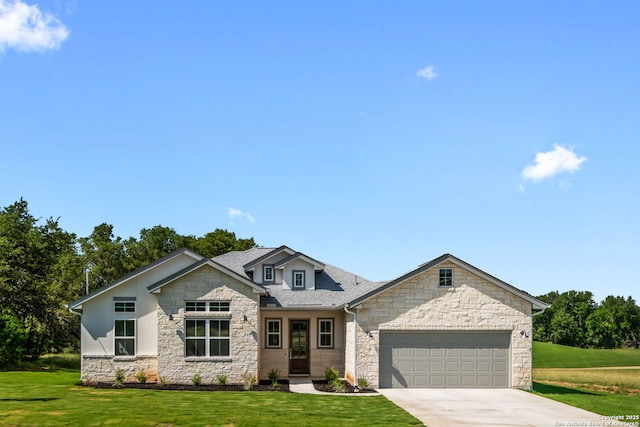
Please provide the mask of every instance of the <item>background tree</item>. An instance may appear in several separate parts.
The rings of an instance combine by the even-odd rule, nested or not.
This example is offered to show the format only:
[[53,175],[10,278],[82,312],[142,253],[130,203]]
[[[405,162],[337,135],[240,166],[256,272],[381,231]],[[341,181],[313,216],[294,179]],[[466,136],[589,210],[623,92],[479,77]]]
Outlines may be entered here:
[[538,298],[552,306],[539,315],[534,317],[534,339],[558,344],[582,347],[588,346],[587,325],[587,319],[596,308],[592,293],[588,291],[577,291],[573,290],[563,293],[551,292]]
[[589,339],[594,346],[602,348],[616,348],[624,346],[637,348],[639,344],[640,328],[640,309],[632,298],[608,296],[589,317],[587,321]]
[[24,357],[36,357],[45,351],[49,351],[65,344],[69,337],[62,330],[62,325],[71,318],[63,310],[63,303],[78,296],[79,290],[77,279],[78,267],[81,263],[75,247],[76,236],[61,229],[57,221],[50,218],[42,225],[38,225],[39,220],[29,213],[27,202],[22,199],[0,211],[0,308],[19,320],[27,333],[27,341],[24,347]]
[[110,283],[123,276],[133,269],[128,265],[132,263],[127,260],[125,244],[120,237],[115,237],[113,233],[113,226],[107,223],[103,223],[93,228],[93,232],[88,237],[79,239],[80,247],[85,265],[89,270],[89,291],[99,288]]

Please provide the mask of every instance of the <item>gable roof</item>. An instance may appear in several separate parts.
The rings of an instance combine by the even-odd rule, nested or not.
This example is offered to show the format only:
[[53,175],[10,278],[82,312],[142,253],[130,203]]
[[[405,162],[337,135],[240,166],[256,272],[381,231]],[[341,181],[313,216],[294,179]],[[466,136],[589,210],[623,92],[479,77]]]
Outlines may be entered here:
[[300,252],[297,252],[292,255],[274,264],[274,268],[278,269],[282,268],[287,264],[295,260],[300,259],[308,263],[313,265],[315,271],[320,271],[325,268],[325,264],[310,257]]
[[[266,260],[283,252],[285,252],[291,256],[297,252],[290,248],[285,245],[279,247],[274,249],[270,249],[265,253],[257,258],[251,260],[243,265],[244,271],[249,271],[253,270],[255,266]],[[264,249],[263,247],[258,249]],[[241,252],[247,252],[246,250]],[[225,255],[224,253],[221,257]]]
[[110,290],[111,289],[129,281],[134,278],[139,276],[152,269],[171,260],[176,258],[181,255],[186,255],[197,261],[201,261],[204,257],[186,248],[181,248],[172,252],[149,264],[131,272],[115,281],[97,289],[78,299],[65,305],[66,308],[74,310],[75,309],[81,309],[83,303],[92,299]]
[[395,279],[383,284],[377,288],[352,300],[347,304],[351,307],[356,307],[366,301],[384,292],[409,280],[423,272],[447,261],[452,263],[488,281],[493,284],[514,294],[524,299],[532,304],[534,310],[544,310],[550,306],[527,293],[493,276],[450,254],[445,254],[441,256],[421,265],[417,268]]
[[234,278],[244,284],[252,288],[255,293],[266,294],[266,288],[254,283],[245,276],[239,275],[234,271],[210,259],[205,258],[197,262],[164,278],[157,282],[147,287],[148,292],[157,292],[163,287],[188,274],[205,266],[208,266],[220,271]]

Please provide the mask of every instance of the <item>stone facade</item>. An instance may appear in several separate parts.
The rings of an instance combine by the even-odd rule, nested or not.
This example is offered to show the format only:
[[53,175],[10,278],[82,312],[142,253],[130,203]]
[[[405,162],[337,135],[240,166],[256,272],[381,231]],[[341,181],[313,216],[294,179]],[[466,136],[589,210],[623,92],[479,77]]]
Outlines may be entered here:
[[116,375],[116,371],[120,369],[124,370],[125,382],[137,382],[136,374],[143,370],[147,376],[147,381],[152,382],[157,381],[157,357],[153,356],[129,356],[91,355],[85,355],[82,359],[82,381],[87,383],[104,382],[114,382]]
[[[233,278],[207,266],[196,271],[164,287],[158,297],[158,375],[167,382],[189,384],[195,374],[200,374],[203,383],[215,383],[217,375],[227,375],[229,383],[242,383],[245,375],[258,375],[258,297],[251,288]],[[185,321],[189,318],[203,318],[210,319],[218,317],[230,319],[230,357],[185,357]],[[230,311],[217,313],[207,312],[185,312],[185,301],[230,301]]]
[[[508,291],[450,262],[446,262],[423,272],[407,281],[392,288],[365,302],[357,311],[358,320],[355,334],[357,341],[357,375],[365,377],[374,387],[379,385],[379,345],[380,331],[406,330],[423,331],[511,331],[510,353],[511,387],[530,389],[532,376],[531,341],[520,334],[525,330],[529,336],[532,328],[531,303]],[[354,376],[353,351],[353,317],[349,316],[346,327],[347,335],[346,362],[347,376]],[[439,268],[453,268],[454,286],[450,288],[439,287]]]

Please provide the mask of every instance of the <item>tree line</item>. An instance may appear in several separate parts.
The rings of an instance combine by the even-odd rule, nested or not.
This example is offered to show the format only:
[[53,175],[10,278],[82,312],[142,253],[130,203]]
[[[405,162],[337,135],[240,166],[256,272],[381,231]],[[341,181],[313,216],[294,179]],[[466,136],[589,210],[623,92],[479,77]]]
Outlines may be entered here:
[[43,220],[30,214],[27,201],[22,199],[0,210],[0,368],[5,368],[27,359],[34,359],[47,352],[79,351],[79,317],[70,313],[64,305],[133,271],[181,247],[186,247],[206,257],[214,257],[233,250],[245,250],[256,246],[253,238],[240,239],[232,232],[218,228],[202,236],[182,235],[171,228],[159,225],[141,230],[138,238],[132,237],[125,239],[114,235],[113,226],[106,223],[98,224],[89,236],[80,237],[61,228],[58,220],[51,217]]
[[599,305],[594,301],[592,292],[586,291],[578,291],[573,290],[563,293],[551,292],[537,298],[548,303],[552,306],[533,318],[533,336],[535,340],[571,346],[587,348],[618,348],[623,347],[638,348],[640,344],[640,308],[632,297],[625,298],[620,296],[607,296]]

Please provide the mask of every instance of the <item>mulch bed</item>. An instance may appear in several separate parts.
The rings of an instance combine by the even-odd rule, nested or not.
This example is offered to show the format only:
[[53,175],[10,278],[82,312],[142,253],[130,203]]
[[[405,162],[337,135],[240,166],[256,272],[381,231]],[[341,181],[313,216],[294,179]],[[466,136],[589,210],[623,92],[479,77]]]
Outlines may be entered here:
[[[215,384],[203,384],[196,386],[188,384],[171,384],[149,383],[144,384],[125,382],[120,387],[116,386],[111,382],[100,382],[84,384],[95,388],[132,388],[141,389],[164,390],[206,391],[246,391],[243,384],[229,384],[224,386]],[[267,391],[290,392],[289,387],[289,381],[284,379],[279,381],[279,387],[272,388],[270,380],[262,380],[257,384],[252,387],[251,391]]]
[[[334,388],[330,386],[326,380],[312,380],[315,389],[319,391],[331,393],[342,393],[344,392],[337,392]],[[354,387],[347,381],[342,381],[345,387],[344,393],[350,393],[354,393]],[[377,390],[365,388],[360,390],[359,393],[377,393]]]

